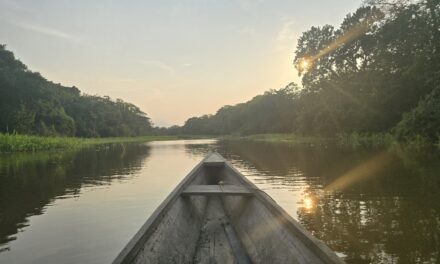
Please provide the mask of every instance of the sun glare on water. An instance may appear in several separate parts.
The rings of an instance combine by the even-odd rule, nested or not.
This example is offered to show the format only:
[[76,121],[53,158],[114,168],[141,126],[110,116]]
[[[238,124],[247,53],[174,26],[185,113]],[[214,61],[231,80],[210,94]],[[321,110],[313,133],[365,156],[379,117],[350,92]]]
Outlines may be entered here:
[[312,198],[310,197],[305,197],[303,201],[303,205],[305,209],[309,209],[309,210],[313,208],[314,206],[314,202]]
[[315,208],[316,207],[316,203],[315,196],[308,192],[305,192],[304,196],[300,202],[300,207],[304,209],[308,212],[312,212]]

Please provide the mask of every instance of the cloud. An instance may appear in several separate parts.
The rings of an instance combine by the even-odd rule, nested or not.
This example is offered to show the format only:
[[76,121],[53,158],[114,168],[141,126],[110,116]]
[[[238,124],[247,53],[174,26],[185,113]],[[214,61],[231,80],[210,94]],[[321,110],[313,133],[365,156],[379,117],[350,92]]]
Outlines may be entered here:
[[192,66],[192,64],[190,63],[184,63],[183,66],[188,67]]
[[68,33],[64,32],[51,28],[38,25],[29,23],[13,21],[0,18],[0,19],[17,27],[30,31],[48,36],[59,38],[75,42],[79,42],[80,39],[77,37]]
[[297,36],[296,36],[294,28],[295,24],[295,21],[289,20],[282,25],[282,27],[277,36],[277,40],[280,42],[284,42],[289,41],[296,40]]
[[138,62],[144,65],[148,66],[152,66],[169,73],[170,74],[175,74],[175,70],[172,67],[161,61],[153,60],[139,60]]
[[74,41],[78,41],[80,40],[76,37],[70,34],[60,31],[50,28],[40,26],[31,24],[21,23],[20,24],[16,24],[16,25],[21,27],[32,31],[50,36],[56,37],[68,40]]
[[276,36],[276,50],[279,52],[285,52],[287,49],[290,52],[295,49],[296,44],[298,35],[295,26],[296,26],[296,22],[292,20],[288,20],[282,24],[281,28]]

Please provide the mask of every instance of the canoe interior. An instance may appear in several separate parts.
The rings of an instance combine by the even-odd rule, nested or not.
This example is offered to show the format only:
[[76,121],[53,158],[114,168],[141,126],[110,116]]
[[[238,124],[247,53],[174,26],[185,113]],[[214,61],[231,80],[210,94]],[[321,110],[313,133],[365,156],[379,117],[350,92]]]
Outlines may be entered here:
[[[259,190],[228,163],[218,162],[219,156],[215,156],[216,163],[202,162],[183,180],[154,213],[116,259],[113,263],[293,263],[343,263],[333,252],[307,232],[269,197]],[[187,195],[181,194],[189,185],[220,185],[232,185],[246,187],[253,192],[253,195],[205,195],[201,194]],[[207,157],[205,161],[211,159]]]

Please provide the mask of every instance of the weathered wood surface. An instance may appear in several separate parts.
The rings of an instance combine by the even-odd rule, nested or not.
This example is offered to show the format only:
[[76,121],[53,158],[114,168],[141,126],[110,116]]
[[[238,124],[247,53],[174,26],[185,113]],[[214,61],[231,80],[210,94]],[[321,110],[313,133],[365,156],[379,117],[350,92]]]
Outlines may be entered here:
[[198,239],[193,261],[195,263],[204,263],[208,264],[213,263],[225,263],[238,264],[234,256],[234,252],[231,246],[228,242],[228,239],[224,229],[221,224],[225,219],[225,215],[220,201],[218,197],[213,197],[209,199],[206,210],[206,215],[201,226],[199,239]]
[[242,186],[232,185],[190,185],[183,190],[181,194],[184,196],[193,195],[221,195],[219,196],[228,195],[235,195],[242,196],[251,195],[254,193],[247,188]]
[[224,166],[224,165],[226,161],[223,157],[216,153],[212,153],[206,157],[203,162],[205,166],[214,166],[212,167],[220,166],[218,167]]
[[[296,263],[300,264],[339,263],[344,263],[339,257],[324,244],[315,238],[290,216],[264,192],[254,191],[258,188],[234,168],[218,154],[212,153],[194,168],[155,211],[135,236],[120,253],[113,263],[252,263]],[[229,183],[224,185],[220,183]]]

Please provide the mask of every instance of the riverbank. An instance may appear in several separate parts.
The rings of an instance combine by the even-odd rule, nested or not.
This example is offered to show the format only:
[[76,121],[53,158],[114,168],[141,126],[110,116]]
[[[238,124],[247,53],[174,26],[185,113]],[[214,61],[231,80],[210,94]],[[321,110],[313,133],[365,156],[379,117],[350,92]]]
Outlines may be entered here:
[[265,134],[243,135],[232,135],[222,136],[221,139],[228,140],[242,140],[259,141],[275,143],[280,142],[280,143],[303,144],[314,144],[330,142],[335,140],[335,139],[323,137],[306,136],[302,136],[294,134],[290,134],[286,133],[286,134],[277,133],[275,134]]
[[328,137],[306,136],[285,133],[287,134],[259,134],[242,136],[234,135],[223,136],[222,139],[229,140],[243,140],[260,141],[273,143],[304,144],[315,144],[319,145],[326,144],[335,144],[343,147],[347,147],[356,149],[369,148],[383,148],[390,147],[393,145],[404,145],[410,148],[423,148],[429,146],[435,146],[440,149],[440,142],[431,142],[427,139],[420,136],[408,141],[400,142],[390,133],[362,134],[361,133],[341,134],[334,137]]
[[143,142],[163,140],[172,140],[181,139],[181,136],[158,136],[154,135],[152,136],[130,137],[120,137],[98,138],[87,138],[65,137],[47,137],[26,135],[10,134],[0,134],[0,153],[13,152],[25,152],[42,150],[63,149],[70,149],[82,147],[89,145],[117,143],[139,142]]
[[[423,148],[427,146],[435,146],[440,149],[439,141],[434,143],[422,137],[415,137],[413,140],[405,142],[398,142],[394,136],[388,133],[374,134],[361,134],[357,133],[347,134],[340,134],[335,137],[327,137],[307,136],[285,133],[276,133],[272,134],[236,135],[226,135],[218,137],[223,140],[245,140],[275,143],[323,145],[332,144],[355,149],[374,148],[385,148],[394,145],[404,145],[412,149]],[[215,138],[213,136],[199,135],[156,135],[136,137],[120,137],[98,138],[57,137],[47,137],[26,135],[10,134],[0,134],[0,153],[19,152],[29,152],[41,150],[66,149],[72,149],[91,145],[117,143],[142,142],[185,139],[192,139]]]

